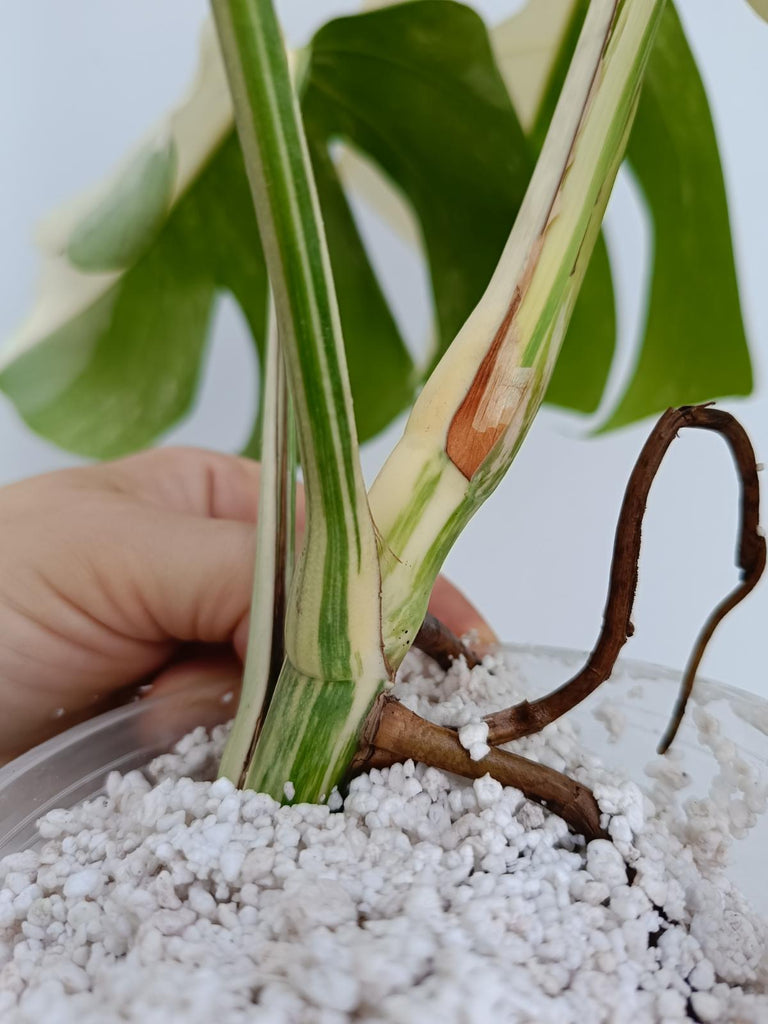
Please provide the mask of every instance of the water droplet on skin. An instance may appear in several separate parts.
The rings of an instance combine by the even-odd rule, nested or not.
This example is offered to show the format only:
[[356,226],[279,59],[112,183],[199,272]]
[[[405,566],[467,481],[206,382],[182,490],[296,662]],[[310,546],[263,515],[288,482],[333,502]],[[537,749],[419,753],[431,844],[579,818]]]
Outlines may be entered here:
[[53,713],[53,717],[57,719],[63,717],[65,713],[65,708],[60,707],[55,709]]
[[233,691],[229,691],[222,695],[221,700],[221,704],[227,704],[231,702],[233,698]]

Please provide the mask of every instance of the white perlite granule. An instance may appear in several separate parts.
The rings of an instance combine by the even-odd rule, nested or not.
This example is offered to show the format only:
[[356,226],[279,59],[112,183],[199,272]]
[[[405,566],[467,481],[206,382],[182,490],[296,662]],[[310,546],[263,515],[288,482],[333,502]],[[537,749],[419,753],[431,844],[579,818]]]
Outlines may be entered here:
[[[766,929],[723,875],[720,864],[735,786],[747,810],[735,813],[735,829],[747,827],[762,798],[736,759],[733,779],[720,779],[724,794],[674,822],[631,784],[581,748],[570,725],[564,721],[514,747],[593,786],[613,842],[598,839],[585,848],[558,818],[487,776],[471,783],[410,762],[357,778],[338,813],[323,805],[280,806],[265,795],[237,792],[227,781],[203,781],[222,749],[226,730],[196,731],[143,774],[111,775],[105,795],[70,810],[51,811],[40,823],[40,848],[7,857],[0,865],[0,1017],[9,1024],[109,1024],[120,1021],[147,1024],[340,1024],[351,1021],[373,1024],[570,1024],[666,1024],[690,1020],[752,1024],[768,1021]],[[460,663],[444,679],[414,659],[395,691],[412,709],[444,725],[468,726],[515,697],[509,675],[490,659],[471,673]],[[677,793],[674,770],[655,777],[658,797]],[[712,724],[699,714],[698,729],[714,743]]]
[[458,737],[461,744],[469,753],[472,760],[477,761],[481,760],[491,751],[487,740],[489,729],[488,724],[481,720],[474,720],[458,728]]
[[626,718],[624,712],[617,708],[613,702],[609,700],[603,700],[595,709],[593,713],[596,720],[600,721],[604,724],[607,731],[612,742],[619,742],[626,727]]

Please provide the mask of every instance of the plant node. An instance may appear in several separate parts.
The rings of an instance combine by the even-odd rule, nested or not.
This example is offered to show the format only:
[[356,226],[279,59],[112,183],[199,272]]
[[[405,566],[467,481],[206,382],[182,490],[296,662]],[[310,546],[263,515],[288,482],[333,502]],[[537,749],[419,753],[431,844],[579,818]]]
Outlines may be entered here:
[[[489,754],[476,762],[462,746],[455,730],[434,725],[412,712],[390,695],[380,695],[369,715],[352,769],[355,773],[375,767],[384,767],[408,758],[473,779],[489,773],[499,782],[520,789],[526,796],[548,806],[588,840],[606,835],[600,827],[600,811],[591,791],[557,771],[501,749],[499,745],[536,733],[574,708],[610,677],[621,649],[634,630],[631,615],[637,583],[642,526],[649,490],[668,448],[682,427],[709,430],[722,436],[730,448],[742,486],[737,563],[741,571],[740,583],[714,608],[699,635],[683,675],[679,696],[669,725],[659,745],[659,753],[665,753],[678,731],[703,653],[719,622],[755,587],[766,565],[766,542],[759,528],[759,492],[758,469],[753,448],[741,424],[731,415],[708,404],[667,410],[657,423],[642,450],[628,482],[616,530],[608,591],[601,634],[584,667],[570,680],[544,697],[522,703],[487,716]],[[430,615],[416,643],[443,666],[460,654],[468,655],[459,640]]]

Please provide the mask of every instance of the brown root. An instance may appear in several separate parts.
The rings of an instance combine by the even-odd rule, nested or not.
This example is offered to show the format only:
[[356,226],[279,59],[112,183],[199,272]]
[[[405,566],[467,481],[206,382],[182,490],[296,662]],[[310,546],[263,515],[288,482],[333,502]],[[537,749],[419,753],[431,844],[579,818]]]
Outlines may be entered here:
[[470,669],[480,664],[480,660],[474,652],[463,643],[448,627],[428,611],[414,641],[414,646],[433,660],[445,671],[449,669],[453,661],[463,656]]
[[762,575],[766,560],[766,542],[759,530],[759,491],[758,472],[753,448],[744,430],[735,418],[726,412],[704,405],[668,410],[660,419],[643,448],[629,480],[616,531],[608,593],[600,637],[586,664],[576,676],[551,693],[537,700],[520,704],[487,716],[490,744],[501,744],[537,732],[575,707],[609,678],[621,649],[633,630],[630,618],[637,584],[642,522],[649,490],[666,452],[680,429],[688,427],[709,430],[721,435],[729,445],[741,481],[741,515],[737,563],[741,571],[741,582],[714,610],[700,633],[684,674],[680,692],[670,724],[659,745],[660,754],[667,750],[681,723],[696,673],[706,646],[720,621],[752,590]]
[[590,789],[559,772],[515,754],[492,747],[487,756],[474,762],[459,741],[456,731],[433,724],[410,711],[393,696],[383,695],[378,700],[368,720],[360,752],[351,767],[355,774],[375,767],[380,768],[411,758],[431,766],[469,778],[480,778],[488,773],[503,785],[520,789],[528,798],[544,804],[563,819],[575,833],[582,835],[588,840],[607,837],[600,825],[600,810]]

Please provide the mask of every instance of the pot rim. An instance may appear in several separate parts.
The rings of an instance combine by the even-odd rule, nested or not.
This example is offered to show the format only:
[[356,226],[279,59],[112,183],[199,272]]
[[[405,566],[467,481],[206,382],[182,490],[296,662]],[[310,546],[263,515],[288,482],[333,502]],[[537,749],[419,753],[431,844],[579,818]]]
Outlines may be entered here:
[[[148,699],[159,702],[157,706],[171,706],[179,695],[171,694],[161,697],[152,697],[150,693],[127,704],[102,713],[75,725],[44,741],[0,767],[0,793],[12,784],[17,778],[47,760],[51,755],[64,753],[68,747],[79,745],[94,735],[116,725],[126,726],[143,715]],[[768,699],[754,692],[704,677],[697,677],[692,700],[703,697],[708,701],[718,699],[734,700],[764,708],[768,713]],[[656,663],[621,657],[608,681],[614,681],[618,671],[647,680],[650,674],[656,679],[679,683],[683,671]],[[510,643],[499,644],[501,650],[519,654],[546,655],[581,665],[589,653],[571,648],[562,648],[552,645]]]

